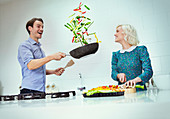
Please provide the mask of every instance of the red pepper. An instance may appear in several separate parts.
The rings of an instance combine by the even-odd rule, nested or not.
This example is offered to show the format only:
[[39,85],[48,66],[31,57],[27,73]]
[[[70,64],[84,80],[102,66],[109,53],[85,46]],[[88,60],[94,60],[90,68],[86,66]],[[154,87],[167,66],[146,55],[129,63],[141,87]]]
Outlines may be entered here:
[[116,88],[118,88],[118,85],[116,85]]
[[74,42],[74,38],[73,36],[72,43]]
[[75,9],[72,11],[78,11],[82,9],[80,9]]
[[113,85],[109,85],[110,89]]
[[107,86],[102,86],[103,89],[107,88],[105,87]]
[[87,13],[85,12],[87,11],[83,12],[81,13],[83,14]]
[[79,20],[79,21],[78,25],[81,21],[83,20]]
[[79,7],[80,11],[81,9],[81,3],[83,2],[80,2]]
[[88,32],[86,31],[84,32],[83,31],[83,35],[85,33],[88,35]]

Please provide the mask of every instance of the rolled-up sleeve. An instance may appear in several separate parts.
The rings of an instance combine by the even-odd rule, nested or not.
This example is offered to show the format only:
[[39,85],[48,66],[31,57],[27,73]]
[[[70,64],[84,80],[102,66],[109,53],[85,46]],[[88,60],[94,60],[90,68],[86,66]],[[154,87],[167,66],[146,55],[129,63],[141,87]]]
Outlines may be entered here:
[[33,58],[33,53],[32,53],[30,48],[29,47],[24,45],[20,45],[19,50],[21,60],[23,61],[24,65],[27,65]]
[[141,50],[139,54],[140,54],[140,60],[142,64],[143,73],[137,77],[141,78],[141,79],[143,82],[144,83],[148,82],[151,77],[152,77],[153,73],[152,66],[151,65],[151,61],[149,57],[149,54],[146,47],[144,46],[139,50]]
[[111,65],[112,63],[112,69],[111,76],[113,80],[118,81],[117,76],[118,73],[117,68],[117,64],[118,60],[116,56],[116,52],[113,52],[112,55],[112,60]]

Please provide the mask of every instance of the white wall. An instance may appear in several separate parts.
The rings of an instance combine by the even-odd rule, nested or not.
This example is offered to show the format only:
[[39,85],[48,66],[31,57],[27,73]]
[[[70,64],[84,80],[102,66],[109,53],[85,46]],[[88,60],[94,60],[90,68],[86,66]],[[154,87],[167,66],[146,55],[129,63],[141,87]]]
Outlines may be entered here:
[[[117,84],[111,79],[110,75],[111,67],[110,69],[111,55],[112,51],[120,50],[120,45],[114,42],[115,27],[119,24],[126,24],[124,23],[132,24],[137,30],[141,43],[147,46],[151,57],[154,74],[170,74],[170,48],[169,46],[170,42],[169,38],[170,24],[170,0],[97,0],[40,0],[42,1],[34,0],[13,0],[10,2],[0,4],[0,75],[0,94],[15,94],[19,93],[19,87],[21,84],[21,71],[20,66],[17,60],[17,51],[19,44],[28,38],[28,35],[25,28],[25,25],[28,20],[34,17],[39,17],[43,18],[45,25],[43,37],[41,40],[42,46],[47,55],[57,52],[63,52],[68,53],[72,49],[78,46],[79,44],[71,44],[72,33],[63,26],[69,21],[68,16],[72,14],[74,8],[78,6],[80,1],[88,5],[92,9],[87,15],[95,21],[90,30],[97,32],[98,37],[102,42],[97,53],[88,57],[77,60],[78,59],[72,59],[75,61],[75,65],[67,69],[63,75],[59,77],[55,76],[47,76],[47,84],[54,84],[58,87],[60,91],[65,90],[76,90],[79,85],[80,87],[79,73],[82,73],[84,84],[87,88],[95,87],[100,85]],[[57,61],[53,61],[47,64],[47,69],[52,69],[65,66],[68,61],[73,58],[67,57],[59,62]]]

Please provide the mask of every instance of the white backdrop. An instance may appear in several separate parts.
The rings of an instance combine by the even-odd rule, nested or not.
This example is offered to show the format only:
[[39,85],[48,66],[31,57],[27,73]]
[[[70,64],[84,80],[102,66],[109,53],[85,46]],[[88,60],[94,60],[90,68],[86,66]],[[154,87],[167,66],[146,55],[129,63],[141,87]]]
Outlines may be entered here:
[[[0,4],[0,75],[0,94],[15,94],[19,93],[19,88],[22,79],[20,66],[17,60],[17,52],[19,44],[29,37],[25,27],[27,21],[34,17],[41,17],[44,21],[44,33],[41,41],[43,50],[49,55],[56,52],[63,52],[67,53],[74,48],[81,45],[79,44],[71,44],[72,34],[68,29],[64,27],[65,23],[69,22],[68,16],[72,14],[74,9],[79,5],[80,1],[89,6],[92,9],[85,15],[94,20],[94,23],[89,30],[96,32],[98,37],[101,42],[97,53],[88,57],[77,60],[68,56],[60,61],[53,61],[47,64],[47,69],[52,69],[65,66],[67,62],[71,59],[75,60],[75,65],[67,69],[62,76],[58,77],[54,75],[48,76],[46,84],[49,85],[55,84],[60,91],[67,90],[76,90],[79,85],[80,87],[79,73],[81,73],[83,78],[83,83],[87,89],[101,85],[118,84],[111,79],[111,53],[118,50],[122,47],[114,41],[114,37],[115,29],[118,24],[132,24],[137,30],[140,42],[140,45],[146,45],[149,51],[154,72],[154,75],[170,74],[170,48],[169,46],[170,42],[169,38],[170,24],[170,0],[97,0],[40,0],[42,1],[34,0],[11,0],[13,1],[5,2]],[[97,41],[94,38],[93,41]]]

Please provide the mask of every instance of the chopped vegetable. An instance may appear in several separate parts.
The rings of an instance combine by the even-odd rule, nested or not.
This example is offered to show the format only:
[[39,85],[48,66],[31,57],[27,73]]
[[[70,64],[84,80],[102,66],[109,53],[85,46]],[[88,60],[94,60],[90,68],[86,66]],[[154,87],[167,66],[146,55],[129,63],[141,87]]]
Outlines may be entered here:
[[88,29],[85,27],[84,28],[87,32]]
[[83,6],[88,10],[90,10],[90,8],[85,5]]
[[[90,33],[90,34],[86,31],[89,31],[89,27],[95,22],[93,21],[92,23],[91,19],[85,16],[85,12],[86,14],[90,9],[87,5],[83,5],[82,2],[80,2],[77,8],[73,9],[74,13],[67,18],[71,18],[70,22],[65,24],[64,26],[69,29],[69,30],[73,32],[73,37],[72,41],[73,43],[77,43],[80,42],[82,46],[83,45],[84,45],[88,44],[87,40],[92,39],[87,37],[87,36],[92,35],[96,33]],[[97,43],[98,41],[97,36],[95,35],[95,38],[97,39]],[[86,9],[88,10],[84,10],[83,7]]]
[[137,85],[134,87],[144,89],[144,85],[140,86],[142,85]]
[[94,21],[87,27],[88,29],[94,22]]
[[108,86],[100,86],[96,88],[91,88],[93,89],[86,91],[88,92],[84,92],[84,94],[86,94],[88,96],[95,95],[93,94],[100,93],[109,93],[118,92],[122,92],[126,91],[123,89],[119,89],[118,85],[110,85]]
[[69,22],[72,23],[74,19],[75,18],[71,18],[73,19]]
[[87,11],[83,12],[81,13],[83,14],[87,13],[85,12]]
[[69,18],[75,15],[75,13],[71,15],[68,17]]
[[85,25],[85,26],[90,24],[92,22],[87,22]]

